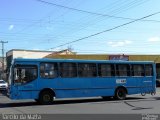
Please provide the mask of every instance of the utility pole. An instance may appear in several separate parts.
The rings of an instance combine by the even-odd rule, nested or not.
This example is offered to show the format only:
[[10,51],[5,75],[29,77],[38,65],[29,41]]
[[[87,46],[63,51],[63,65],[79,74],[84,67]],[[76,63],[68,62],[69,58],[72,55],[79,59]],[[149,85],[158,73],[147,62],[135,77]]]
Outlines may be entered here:
[[7,41],[0,41],[0,42],[2,45],[2,72],[1,76],[2,74],[2,79],[4,79],[4,61],[5,63],[4,58],[4,44],[9,42]]

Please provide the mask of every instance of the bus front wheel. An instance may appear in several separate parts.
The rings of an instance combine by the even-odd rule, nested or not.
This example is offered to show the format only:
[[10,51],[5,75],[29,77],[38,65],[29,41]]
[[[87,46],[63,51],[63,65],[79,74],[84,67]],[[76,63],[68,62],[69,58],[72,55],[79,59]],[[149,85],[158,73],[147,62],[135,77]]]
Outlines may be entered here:
[[126,94],[127,94],[125,89],[121,87],[119,88],[117,88],[115,92],[115,96],[114,97],[118,100],[125,100],[126,98]]
[[53,97],[54,97],[52,92],[50,91],[42,91],[40,94],[39,99],[40,100],[38,100],[40,104],[46,105],[54,103],[53,102]]

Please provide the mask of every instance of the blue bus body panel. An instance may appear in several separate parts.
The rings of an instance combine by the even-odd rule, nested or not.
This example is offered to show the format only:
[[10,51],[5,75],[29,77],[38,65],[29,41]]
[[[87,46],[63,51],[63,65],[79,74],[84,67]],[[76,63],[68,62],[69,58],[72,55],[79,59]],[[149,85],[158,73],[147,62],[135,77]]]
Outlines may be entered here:
[[[18,86],[13,86],[14,90],[12,90],[18,94],[17,96],[12,96],[12,99],[37,99],[40,91],[45,88],[51,88],[55,91],[56,95],[56,98],[64,98],[85,97],[104,96],[114,96],[115,88],[119,86],[123,86],[127,88],[128,94],[146,93],[147,92],[155,91],[153,84],[153,79],[151,79],[152,77],[143,80],[142,78],[128,78],[126,79],[126,83],[120,84],[116,84],[115,79],[123,79],[121,78],[83,78],[85,79],[77,78],[66,78],[60,79],[62,78],[49,79],[51,80],[46,79],[42,79],[36,80],[32,82],[28,85],[23,85],[16,87]],[[38,85],[37,89],[35,86]],[[40,80],[40,84],[36,84],[39,83]]]
[[[44,89],[45,88],[49,88],[53,89],[56,95],[56,98],[65,98],[84,97],[105,96],[114,96],[115,90],[116,88],[120,86],[124,86],[127,90],[128,94],[134,94],[150,92],[155,92],[155,84],[156,80],[155,75],[151,76],[153,77],[116,77],[118,76],[112,77],[105,77],[85,78],[78,78],[80,77],[72,78],[63,78],[59,77],[52,79],[44,79],[39,77],[35,80],[29,83],[22,85],[17,86],[11,85],[10,92],[11,90],[10,97],[12,99],[38,99],[40,91]],[[17,59],[16,58],[15,63],[26,64],[30,65],[31,64],[37,65],[39,67],[40,62],[73,62],[102,63],[117,63],[122,64],[126,63],[133,64],[153,64],[153,62],[135,62],[115,61],[102,61],[82,60],[57,60],[51,59],[53,60],[47,59],[39,59],[33,60]],[[118,81],[122,81],[121,80],[125,81],[123,83],[119,83]],[[38,77],[40,72],[38,69]],[[154,67],[154,72],[155,74],[155,65]]]

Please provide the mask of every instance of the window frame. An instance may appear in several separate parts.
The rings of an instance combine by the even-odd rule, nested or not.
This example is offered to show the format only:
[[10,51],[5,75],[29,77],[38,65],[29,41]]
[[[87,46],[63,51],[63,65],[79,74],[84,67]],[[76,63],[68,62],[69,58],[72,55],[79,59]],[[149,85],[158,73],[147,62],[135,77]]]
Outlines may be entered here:
[[[79,62],[77,63],[77,73],[79,74],[77,75],[79,78],[95,78],[98,77],[98,71],[97,71],[97,63],[91,63],[90,62],[88,63],[88,62]],[[84,65],[84,64],[88,64],[89,65],[89,64],[93,64],[94,65],[94,67],[92,67],[93,68],[95,69],[95,76],[89,76],[89,75],[85,76],[80,75],[80,71],[81,69],[79,69],[80,67],[79,66],[83,64]],[[88,71],[90,71],[90,70],[86,70],[88,74]],[[94,71],[92,72],[94,74]],[[89,67],[87,68],[88,69]],[[84,70],[84,69],[82,71]],[[90,67],[91,68],[91,67]]]
[[[115,66],[115,76],[120,77],[131,77],[131,65],[130,64],[122,63],[116,63]],[[120,75],[119,75],[118,71],[119,73],[118,66],[119,65],[125,65],[127,68],[128,69],[124,72],[128,72],[126,74],[128,75],[122,75],[124,76]],[[121,71],[122,71],[122,70],[121,69]]]
[[[153,64],[145,64],[145,75],[146,77],[150,77],[154,76],[153,73],[154,75],[153,68]],[[146,75],[146,66],[149,65],[150,65],[152,69],[153,70],[148,72],[151,72],[151,75]]]
[[[59,62],[58,65],[59,72],[57,73],[59,73],[59,77],[64,78],[77,78],[78,77],[78,73],[77,70],[78,72],[78,67],[76,62]],[[63,77],[61,71],[62,73],[61,68],[61,64],[64,64],[62,63],[75,64],[75,72],[76,76],[71,77],[67,76],[68,77]]]
[[[104,78],[111,77],[115,77],[116,76],[115,73],[115,64],[111,63],[98,63],[97,66],[97,73],[98,75],[96,76]],[[111,71],[110,69],[111,76],[102,76],[102,71],[100,69],[100,67],[102,67],[101,65],[110,65],[111,67]],[[112,69],[113,66],[113,71]],[[107,70],[106,72],[108,72]],[[106,67],[107,66],[105,66],[105,67]],[[102,69],[103,68],[101,68],[101,69]],[[101,73],[101,76],[100,74]]]
[[[58,62],[41,62],[39,66],[40,68],[39,68],[39,77],[43,79],[54,79],[59,77],[59,65]],[[43,64],[45,65],[45,64],[53,64],[55,68],[55,64],[56,64],[56,68],[57,68],[57,74],[56,77],[43,77],[43,76],[41,76],[41,66]],[[45,73],[45,70],[47,70],[44,68],[44,73]],[[44,66],[45,67],[45,66]],[[55,71],[55,70],[54,71]]]
[[[19,84],[19,85],[27,84],[33,81],[35,81],[36,79],[38,79],[38,76],[40,76],[38,75],[38,65],[35,65],[35,64],[15,64],[14,67],[13,67],[14,69],[13,69],[13,84],[16,84],[16,85]],[[21,82],[15,82],[15,70],[14,70],[15,68],[21,68],[21,69],[24,69],[28,67],[28,68],[35,67],[36,70],[36,77],[33,79],[25,83],[22,82],[22,79]],[[26,67],[26,66],[28,66]],[[30,67],[29,67],[30,66]]]
[[[131,66],[130,70],[131,68],[131,77],[145,77],[145,64],[140,64],[136,63],[138,64],[131,64],[130,68]],[[139,76],[137,76],[133,75],[134,71],[133,65],[134,66],[135,65],[139,65],[143,66],[143,75]]]

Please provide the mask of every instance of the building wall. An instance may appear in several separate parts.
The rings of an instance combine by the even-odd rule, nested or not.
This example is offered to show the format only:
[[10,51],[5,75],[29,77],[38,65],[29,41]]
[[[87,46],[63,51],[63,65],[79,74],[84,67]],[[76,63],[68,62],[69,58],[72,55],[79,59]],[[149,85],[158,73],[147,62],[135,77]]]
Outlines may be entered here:
[[51,53],[52,52],[42,52],[28,51],[12,51],[13,58],[42,58]]
[[[101,60],[109,60],[109,56],[112,56],[110,55],[105,54],[107,55],[102,54],[104,55],[96,54],[91,54],[93,55],[89,54],[84,54],[86,55],[80,54],[76,54],[78,55],[54,55],[46,56],[46,58],[55,58],[70,59],[86,59]],[[155,61],[156,63],[160,63],[160,55],[128,55],[129,57],[129,61]]]
[[160,55],[129,55],[129,60],[134,60],[143,61],[147,61],[145,60],[150,61],[155,61],[156,63],[160,63]]
[[108,56],[104,55],[98,55],[94,54],[96,55],[91,55],[87,54],[83,55],[75,54],[77,55],[50,55],[45,57],[48,58],[52,58],[65,59],[87,59],[100,60],[104,60],[108,59]]
[[68,54],[66,55],[70,54],[74,54],[76,53],[69,51],[71,50],[65,49],[67,50],[58,51],[54,52],[56,51],[46,51],[32,50],[26,50],[18,49],[14,49],[9,51],[6,53],[7,66],[7,70],[8,70],[11,64],[12,59],[17,58],[29,58],[33,59],[44,58],[45,56],[54,55],[63,55]]

